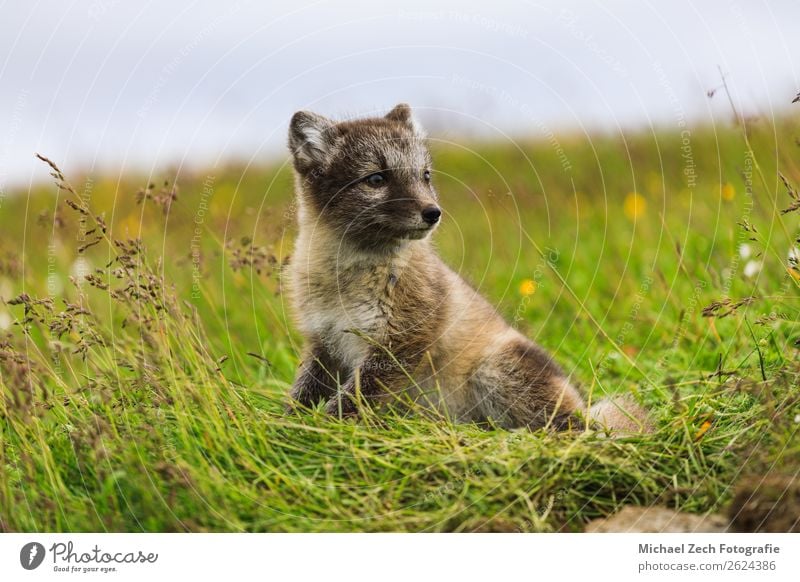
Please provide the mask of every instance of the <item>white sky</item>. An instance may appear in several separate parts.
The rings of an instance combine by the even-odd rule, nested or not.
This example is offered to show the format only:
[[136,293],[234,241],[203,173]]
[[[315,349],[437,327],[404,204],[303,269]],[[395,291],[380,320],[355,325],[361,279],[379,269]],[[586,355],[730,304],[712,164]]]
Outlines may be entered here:
[[137,169],[157,173],[173,163],[211,164],[230,158],[264,160],[283,156],[287,121],[296,109],[310,109],[336,117],[383,111],[400,101],[409,101],[434,135],[503,138],[508,134],[540,136],[551,129],[674,125],[679,116],[697,120],[730,114],[725,99],[709,100],[704,93],[719,84],[718,65],[727,73],[737,102],[745,111],[767,114],[786,109],[798,89],[800,4],[797,0],[551,1],[490,0],[374,2],[233,1],[197,3],[45,0],[0,3],[0,189],[48,177],[32,152],[41,151],[69,170]]

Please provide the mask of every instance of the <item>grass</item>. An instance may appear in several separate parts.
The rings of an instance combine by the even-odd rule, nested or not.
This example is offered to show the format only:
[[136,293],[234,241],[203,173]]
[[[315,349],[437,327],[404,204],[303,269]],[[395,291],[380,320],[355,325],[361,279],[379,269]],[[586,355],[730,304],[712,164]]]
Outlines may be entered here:
[[291,175],[286,166],[229,166],[200,171],[165,171],[166,181],[149,176],[74,176],[71,187],[54,167],[57,187],[42,185],[0,200],[0,411],[0,531],[579,531],[589,519],[609,514],[625,504],[661,504],[699,514],[724,509],[744,480],[780,475],[796,478],[800,457],[798,322],[800,272],[789,251],[797,245],[798,213],[780,211],[796,204],[798,123],[790,119],[750,121],[747,132],[724,126],[606,135],[562,135],[557,141],[466,145],[434,142],[435,178],[447,214],[436,240],[444,257],[498,306],[513,324],[548,348],[594,399],[605,393],[630,393],[652,411],[658,429],[651,435],[611,440],[593,432],[564,433],[488,430],[415,416],[368,417],[358,424],[330,419],[318,412],[290,417],[281,412],[301,346],[281,290],[281,268],[290,257],[294,228]]

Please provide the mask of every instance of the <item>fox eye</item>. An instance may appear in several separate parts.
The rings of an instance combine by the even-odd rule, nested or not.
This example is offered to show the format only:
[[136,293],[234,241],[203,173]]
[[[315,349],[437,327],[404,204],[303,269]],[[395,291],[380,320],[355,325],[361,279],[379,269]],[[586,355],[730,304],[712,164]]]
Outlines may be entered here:
[[382,186],[386,180],[385,176],[381,173],[375,173],[370,175],[365,178],[365,182],[369,185],[376,188]]
[[423,173],[423,178],[426,182],[430,182],[431,180],[431,174],[430,170],[425,170]]

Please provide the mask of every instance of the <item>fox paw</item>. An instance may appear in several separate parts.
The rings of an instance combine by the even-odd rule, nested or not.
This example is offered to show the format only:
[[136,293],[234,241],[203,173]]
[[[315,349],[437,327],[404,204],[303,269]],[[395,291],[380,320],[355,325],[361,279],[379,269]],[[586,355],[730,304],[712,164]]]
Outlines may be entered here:
[[325,413],[329,415],[339,417],[343,419],[348,418],[354,418],[358,416],[358,411],[356,406],[352,399],[346,395],[334,397],[329,400],[325,406]]

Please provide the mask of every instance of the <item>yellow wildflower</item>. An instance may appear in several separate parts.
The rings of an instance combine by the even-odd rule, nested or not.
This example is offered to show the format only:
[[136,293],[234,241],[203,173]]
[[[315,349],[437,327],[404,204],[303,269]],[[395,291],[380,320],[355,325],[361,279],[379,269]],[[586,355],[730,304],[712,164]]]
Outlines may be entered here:
[[721,188],[721,196],[723,200],[728,201],[732,201],[735,196],[735,190],[734,186],[730,183],[725,183]]
[[701,439],[712,426],[711,420],[706,419],[702,424],[699,429],[695,435],[694,440],[697,441]]
[[632,192],[626,196],[624,203],[624,213],[626,217],[633,221],[642,216],[646,209],[646,201],[644,197],[638,193]]
[[521,282],[519,287],[519,291],[522,296],[529,296],[534,294],[537,288],[536,282],[530,279],[526,279]]

